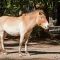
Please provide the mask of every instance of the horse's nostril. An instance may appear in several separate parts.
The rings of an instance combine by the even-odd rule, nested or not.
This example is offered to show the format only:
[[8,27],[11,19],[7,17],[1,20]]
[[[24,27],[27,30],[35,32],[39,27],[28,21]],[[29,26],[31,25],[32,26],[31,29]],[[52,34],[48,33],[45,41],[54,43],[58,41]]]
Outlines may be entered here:
[[49,25],[48,26],[49,28]]
[[49,29],[49,24],[48,27]]

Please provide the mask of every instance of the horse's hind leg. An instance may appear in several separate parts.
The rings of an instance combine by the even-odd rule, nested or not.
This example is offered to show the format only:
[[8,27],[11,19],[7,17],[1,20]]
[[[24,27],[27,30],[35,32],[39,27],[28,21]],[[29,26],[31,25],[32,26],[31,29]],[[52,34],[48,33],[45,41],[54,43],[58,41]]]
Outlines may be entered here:
[[3,39],[4,33],[4,31],[2,30],[0,30],[0,35],[1,47],[2,51],[1,52],[5,53],[5,51],[3,41],[4,37]]

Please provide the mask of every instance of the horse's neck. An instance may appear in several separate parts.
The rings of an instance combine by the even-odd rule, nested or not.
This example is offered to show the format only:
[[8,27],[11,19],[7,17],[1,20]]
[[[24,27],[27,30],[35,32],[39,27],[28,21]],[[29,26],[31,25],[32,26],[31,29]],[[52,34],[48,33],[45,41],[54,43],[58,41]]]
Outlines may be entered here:
[[23,19],[19,19],[22,20],[27,27],[27,28],[31,28],[35,27],[36,23],[36,14],[34,13],[35,14],[30,13],[32,14],[26,14],[25,16],[25,14],[19,17]]
[[29,20],[27,27],[27,29],[33,29],[36,25],[36,21],[34,20]]

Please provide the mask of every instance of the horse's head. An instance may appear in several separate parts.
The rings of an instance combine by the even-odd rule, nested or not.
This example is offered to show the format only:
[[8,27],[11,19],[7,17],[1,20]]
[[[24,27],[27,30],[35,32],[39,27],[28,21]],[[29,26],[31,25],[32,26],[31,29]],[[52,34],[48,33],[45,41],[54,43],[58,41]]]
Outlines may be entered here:
[[44,16],[44,12],[43,11],[39,11],[37,15],[37,20],[36,18],[37,25],[42,27],[44,29],[48,29],[48,27],[49,25],[45,15]]

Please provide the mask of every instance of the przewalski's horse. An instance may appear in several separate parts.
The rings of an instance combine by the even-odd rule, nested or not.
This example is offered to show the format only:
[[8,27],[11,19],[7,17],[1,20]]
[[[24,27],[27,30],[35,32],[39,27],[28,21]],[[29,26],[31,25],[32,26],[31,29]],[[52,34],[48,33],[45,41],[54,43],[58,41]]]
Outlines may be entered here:
[[0,39],[1,43],[1,45],[3,52],[5,50],[4,47],[3,43],[3,39],[4,31],[13,36],[17,36],[20,35],[19,49],[19,53],[21,56],[21,52],[22,44],[25,40],[25,52],[28,53],[27,51],[27,47],[28,39],[32,30],[34,29],[32,28],[36,26],[36,25],[40,26],[44,29],[48,29],[48,22],[45,15],[44,16],[44,12],[41,10],[37,10],[29,13],[21,14],[23,15],[18,17],[4,16],[0,17],[0,37],[1,41]]

